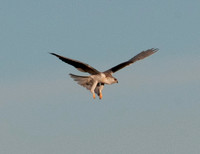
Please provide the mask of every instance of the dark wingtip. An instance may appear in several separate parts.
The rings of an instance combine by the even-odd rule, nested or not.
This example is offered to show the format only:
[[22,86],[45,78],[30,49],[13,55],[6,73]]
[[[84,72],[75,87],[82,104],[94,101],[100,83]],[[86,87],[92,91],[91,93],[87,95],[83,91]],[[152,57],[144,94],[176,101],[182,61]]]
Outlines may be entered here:
[[50,52],[48,53],[57,57],[58,57],[60,56],[54,53],[50,53]]
[[49,52],[49,54],[55,55],[57,54],[53,53]]

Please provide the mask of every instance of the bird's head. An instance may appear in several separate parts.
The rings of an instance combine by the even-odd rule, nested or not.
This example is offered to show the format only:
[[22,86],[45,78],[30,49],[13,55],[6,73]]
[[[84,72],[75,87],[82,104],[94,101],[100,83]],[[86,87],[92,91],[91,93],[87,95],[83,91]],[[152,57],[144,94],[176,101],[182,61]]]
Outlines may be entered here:
[[107,84],[111,84],[118,83],[118,80],[109,73],[106,74],[105,83]]
[[118,83],[118,80],[116,78],[112,77],[108,77],[108,84],[111,84]]
[[118,83],[118,81],[115,77],[114,79],[115,83]]

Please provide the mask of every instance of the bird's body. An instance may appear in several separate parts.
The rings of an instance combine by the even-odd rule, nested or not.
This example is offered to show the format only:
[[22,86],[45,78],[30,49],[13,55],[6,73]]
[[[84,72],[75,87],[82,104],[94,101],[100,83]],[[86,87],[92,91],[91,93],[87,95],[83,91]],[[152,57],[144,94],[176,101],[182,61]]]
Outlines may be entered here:
[[111,85],[110,84],[118,83],[118,80],[112,76],[112,74],[121,69],[135,62],[151,55],[157,51],[159,50],[157,49],[149,49],[138,54],[129,60],[107,70],[108,71],[100,72],[89,65],[76,60],[75,60],[69,58],[63,57],[54,53],[50,53],[53,55],[57,57],[61,60],[73,66],[82,72],[86,72],[92,75],[88,76],[80,76],[72,74],[69,75],[80,85],[90,90],[93,95],[93,98],[95,98],[95,93],[100,97],[98,98],[102,99],[102,91],[104,87],[105,84]]
[[93,98],[95,98],[95,94],[93,93],[95,93],[100,97],[98,98],[102,99],[102,91],[104,87],[104,84],[109,84],[109,85],[114,83],[118,83],[117,79],[115,79],[115,78],[111,76],[111,74],[101,72],[95,75],[85,76],[79,76],[72,74],[69,75],[75,80],[73,81],[77,81],[78,84],[86,88],[92,92],[93,96]]

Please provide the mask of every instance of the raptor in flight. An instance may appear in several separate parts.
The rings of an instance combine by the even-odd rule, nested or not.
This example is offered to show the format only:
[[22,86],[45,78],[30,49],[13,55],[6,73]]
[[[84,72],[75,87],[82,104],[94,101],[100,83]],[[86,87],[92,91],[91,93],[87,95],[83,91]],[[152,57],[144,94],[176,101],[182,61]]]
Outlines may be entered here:
[[98,98],[102,99],[102,91],[104,87],[104,84],[111,84],[118,83],[118,81],[114,76],[113,78],[112,74],[121,69],[137,61],[145,58],[153,54],[159,50],[157,49],[152,48],[141,52],[132,58],[127,61],[117,65],[103,72],[101,72],[97,70],[89,65],[85,63],[75,60],[65,57],[59,55],[54,53],[49,53],[57,57],[61,60],[73,66],[77,69],[82,72],[86,72],[92,75],[88,76],[80,76],[72,74],[69,74],[78,84],[90,90],[93,95],[94,100],[95,98],[95,93],[100,97]]

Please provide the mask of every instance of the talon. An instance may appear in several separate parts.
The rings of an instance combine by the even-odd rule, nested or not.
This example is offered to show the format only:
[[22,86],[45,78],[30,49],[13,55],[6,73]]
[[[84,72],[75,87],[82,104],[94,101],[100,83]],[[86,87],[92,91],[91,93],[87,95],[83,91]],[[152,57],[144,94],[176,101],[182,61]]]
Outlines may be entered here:
[[95,94],[93,92],[93,97],[95,100]]
[[99,99],[103,99],[101,98],[103,97],[101,92],[100,91]]

